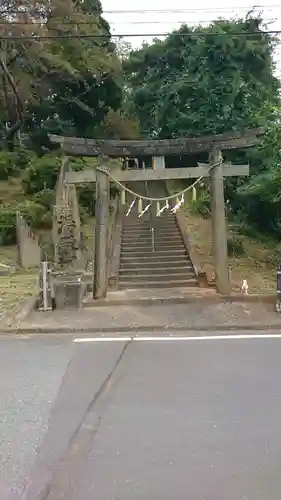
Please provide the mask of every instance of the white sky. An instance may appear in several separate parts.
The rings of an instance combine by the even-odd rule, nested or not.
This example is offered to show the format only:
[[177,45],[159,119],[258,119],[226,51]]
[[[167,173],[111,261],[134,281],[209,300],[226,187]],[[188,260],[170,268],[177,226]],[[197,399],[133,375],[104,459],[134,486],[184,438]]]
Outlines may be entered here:
[[[204,25],[211,21],[220,17],[230,18],[237,16],[243,16],[256,5],[256,11],[262,11],[264,20],[269,23],[268,30],[281,30],[281,0],[261,0],[256,4],[241,0],[215,0],[214,4],[204,0],[197,0],[196,3],[190,3],[185,0],[154,0],[117,0],[102,0],[104,16],[111,25],[112,34],[140,34],[140,37],[126,37],[126,40],[130,42],[134,48],[140,46],[143,41],[151,41],[149,34],[156,34],[169,32],[180,27],[180,25],[184,23],[191,25],[202,23]],[[277,72],[281,77],[281,49],[279,46],[275,56],[278,67]],[[159,12],[150,12],[155,9]],[[125,13],[120,11],[130,11]],[[115,11],[112,13],[107,11]]]

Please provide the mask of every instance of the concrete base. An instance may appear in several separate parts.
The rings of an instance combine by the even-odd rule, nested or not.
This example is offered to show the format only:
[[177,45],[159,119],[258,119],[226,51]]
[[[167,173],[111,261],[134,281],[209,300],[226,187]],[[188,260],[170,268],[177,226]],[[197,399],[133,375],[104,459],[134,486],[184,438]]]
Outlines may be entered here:
[[56,309],[81,308],[84,295],[86,290],[86,286],[81,279],[70,281],[58,281],[54,284],[54,288],[55,302]]

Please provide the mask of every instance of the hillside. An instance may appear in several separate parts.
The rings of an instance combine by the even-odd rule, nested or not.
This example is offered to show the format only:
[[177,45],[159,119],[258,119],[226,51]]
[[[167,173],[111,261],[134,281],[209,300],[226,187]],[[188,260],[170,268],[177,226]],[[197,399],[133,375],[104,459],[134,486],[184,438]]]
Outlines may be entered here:
[[[233,292],[240,292],[242,280],[246,279],[249,287],[249,293],[254,294],[263,294],[274,293],[276,290],[276,266],[280,259],[280,253],[276,249],[276,241],[260,241],[242,234],[239,231],[236,225],[228,222],[228,238],[230,250],[234,255],[229,255],[229,266],[232,285]],[[193,214],[189,212],[189,207],[186,208],[186,226],[192,244],[204,271],[206,271],[209,281],[214,277],[214,268],[212,254],[212,223],[211,219],[206,219],[198,214]],[[238,254],[235,255],[235,250]]]

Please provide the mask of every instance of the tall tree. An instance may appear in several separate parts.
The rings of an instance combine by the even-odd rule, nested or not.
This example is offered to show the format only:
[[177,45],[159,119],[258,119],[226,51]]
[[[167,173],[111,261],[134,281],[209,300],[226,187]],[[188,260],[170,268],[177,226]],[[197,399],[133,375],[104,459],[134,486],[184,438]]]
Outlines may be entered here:
[[120,63],[110,38],[109,26],[101,15],[101,6],[99,0],[76,1],[66,0],[43,0],[39,2],[28,0],[24,3],[20,0],[5,0],[0,7],[0,15],[2,34],[6,39],[1,41],[0,50],[0,67],[1,71],[0,94],[0,102],[4,111],[1,116],[2,133],[4,142],[14,140],[15,134],[23,125],[30,130],[42,129],[48,131],[59,131],[79,133],[83,135],[91,135],[96,125],[103,121],[109,109],[118,109],[122,94],[122,81],[120,77]]
[[131,87],[132,105],[140,119],[143,134],[151,136],[170,137],[185,135],[197,135],[242,129],[248,127],[262,125],[271,115],[272,106],[278,102],[279,83],[273,74],[273,51],[276,40],[270,35],[262,33],[262,18],[249,16],[245,19],[233,20],[218,20],[206,27],[197,26],[191,29],[184,25],[179,30],[174,32],[163,41],[157,40],[151,45],[144,45],[142,49],[131,53],[130,59],[125,61],[124,65]]

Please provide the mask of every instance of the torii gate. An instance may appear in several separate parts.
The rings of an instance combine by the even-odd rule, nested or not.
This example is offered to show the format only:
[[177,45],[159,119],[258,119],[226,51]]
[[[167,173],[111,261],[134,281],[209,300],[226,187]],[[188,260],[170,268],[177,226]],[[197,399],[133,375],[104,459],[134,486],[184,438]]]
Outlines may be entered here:
[[[96,157],[102,155],[113,157],[152,157],[155,164],[163,168],[111,172],[119,182],[186,179],[205,177],[211,177],[213,251],[216,277],[216,286],[219,293],[228,294],[231,288],[229,276],[227,248],[227,227],[225,215],[225,207],[223,178],[233,176],[249,176],[249,165],[234,165],[222,162],[222,151],[247,148],[256,145],[264,133],[264,128],[247,130],[244,134],[232,133],[194,138],[188,138],[160,140],[98,140],[72,137],[50,136],[51,142],[60,144],[65,154],[72,156]],[[107,173],[93,169],[88,169],[83,171],[72,172],[66,176],[66,183],[75,184],[96,183],[97,200],[96,221],[95,256],[95,273],[94,294],[95,298],[105,297],[107,290],[107,240],[109,220],[109,179]],[[197,167],[187,168],[165,168],[165,155],[187,155],[206,151],[209,155],[209,164],[200,163]],[[211,164],[216,166],[210,168]]]

